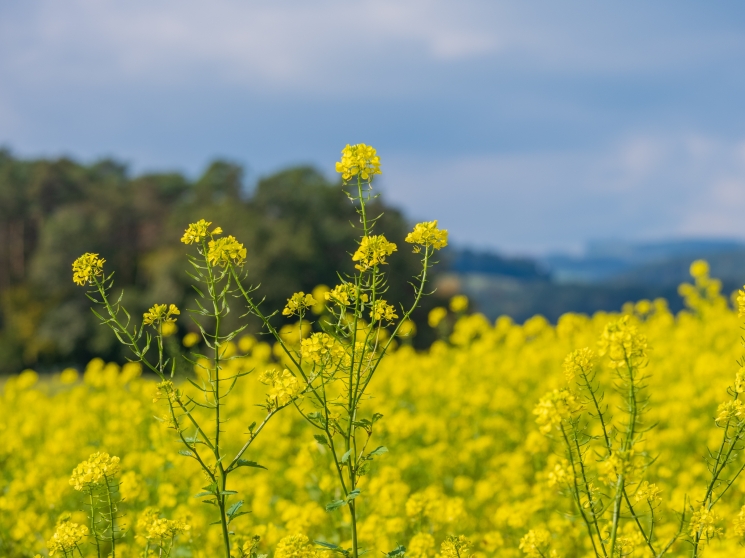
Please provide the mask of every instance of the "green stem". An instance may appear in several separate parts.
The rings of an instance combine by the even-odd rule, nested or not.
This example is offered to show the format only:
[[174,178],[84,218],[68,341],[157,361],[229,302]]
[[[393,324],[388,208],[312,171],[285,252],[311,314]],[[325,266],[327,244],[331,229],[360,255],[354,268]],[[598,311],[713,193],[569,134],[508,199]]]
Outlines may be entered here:
[[89,488],[89,492],[91,515],[90,514],[91,524],[91,533],[94,537],[97,553],[97,557],[101,558],[100,544],[95,522],[95,505],[94,501],[93,488]]
[[109,519],[111,535],[111,539],[112,549],[111,558],[116,558],[116,542],[115,521],[116,519],[114,505],[111,492],[112,492],[108,477],[104,476],[104,479],[106,483],[107,500],[109,512]]

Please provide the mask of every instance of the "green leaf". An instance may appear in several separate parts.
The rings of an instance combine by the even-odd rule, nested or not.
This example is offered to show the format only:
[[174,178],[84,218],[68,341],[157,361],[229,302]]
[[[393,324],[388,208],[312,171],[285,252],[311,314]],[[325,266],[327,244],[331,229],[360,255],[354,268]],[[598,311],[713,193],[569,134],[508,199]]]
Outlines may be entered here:
[[335,544],[322,541],[315,540],[314,543],[320,546],[334,550],[339,548],[339,546]]
[[367,457],[370,458],[376,456],[381,455],[388,452],[388,449],[384,446],[380,446],[375,449],[369,453]]
[[351,454],[351,449],[346,452],[345,452],[341,458],[341,463],[347,463]]
[[261,465],[256,462],[242,459],[238,459],[235,465],[231,466],[231,470],[235,469],[239,467],[249,467],[265,469],[268,469],[262,465]]
[[347,503],[345,500],[336,500],[326,505],[325,509],[328,512],[335,510],[343,506]]
[[194,455],[191,451],[187,450],[180,450],[177,452],[181,455],[189,457],[194,457]]
[[347,495],[346,500],[348,502],[355,499],[356,498],[360,495],[360,490],[358,489],[354,489]]
[[326,436],[324,435],[314,435],[315,440],[319,443],[323,445],[329,446],[330,445]]
[[212,492],[204,491],[206,492],[201,492],[195,495],[194,494],[194,498],[198,498],[206,496],[214,496],[214,493]]
[[223,495],[235,495],[239,493],[237,491],[227,490],[225,491],[221,491],[220,494]]
[[241,500],[231,505],[227,512],[226,512],[228,517],[232,520],[235,515],[242,506],[243,506],[244,502],[245,501]]

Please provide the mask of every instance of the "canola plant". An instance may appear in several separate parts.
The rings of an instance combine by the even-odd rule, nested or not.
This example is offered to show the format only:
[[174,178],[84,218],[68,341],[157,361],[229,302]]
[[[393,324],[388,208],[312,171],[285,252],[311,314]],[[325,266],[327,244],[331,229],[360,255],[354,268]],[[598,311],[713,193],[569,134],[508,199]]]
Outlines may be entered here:
[[[430,313],[429,322],[442,336],[428,351],[416,352],[405,339],[415,331],[408,317],[428,290],[427,273],[448,236],[434,221],[417,225],[406,240],[422,258],[422,273],[412,280],[412,305],[395,309],[385,301],[385,264],[398,248],[372,229],[376,221],[364,212],[373,176],[381,170],[374,149],[363,145],[346,147],[337,166],[360,216],[360,242],[352,257],[357,270],[334,287],[290,295],[281,317],[261,309],[259,291],[243,286],[241,272],[248,256],[239,241],[203,220],[189,225],[184,235],[198,298],[190,313],[199,329],[180,340],[190,350],[186,376],[166,348],[185,312],[166,302],[153,306],[140,320],[126,313],[126,296],[113,298],[113,280],[99,254],[85,254],[74,263],[74,281],[87,289],[94,311],[130,351],[131,361],[121,366],[95,359],[81,372],[69,368],[49,380],[27,370],[5,382],[0,400],[0,555],[12,557],[53,556],[295,558],[357,557],[368,551],[399,558],[690,556],[731,556],[740,554],[745,533],[745,492],[743,488],[745,411],[739,396],[745,389],[740,330],[745,309],[745,291],[728,303],[702,260],[691,265],[692,283],[680,286],[688,309],[673,316],[662,299],[628,304],[617,314],[564,315],[554,327],[539,315],[520,325],[503,316],[493,324],[480,314],[467,314],[468,302],[462,295]],[[264,322],[264,334],[258,337],[220,327],[232,306],[233,312],[252,313]]]

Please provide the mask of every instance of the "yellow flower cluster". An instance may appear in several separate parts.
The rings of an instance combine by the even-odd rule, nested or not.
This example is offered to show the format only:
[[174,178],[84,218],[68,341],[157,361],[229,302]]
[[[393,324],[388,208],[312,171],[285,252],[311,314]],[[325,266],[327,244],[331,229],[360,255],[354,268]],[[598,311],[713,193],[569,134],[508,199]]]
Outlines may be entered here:
[[351,145],[346,145],[342,152],[342,156],[340,161],[336,163],[336,172],[342,174],[342,179],[345,183],[357,175],[364,181],[370,181],[373,175],[381,174],[380,165],[380,161],[375,149],[364,144]]
[[574,414],[581,410],[582,406],[576,395],[566,388],[562,388],[553,390],[540,399],[533,412],[537,417],[536,422],[540,427],[540,431],[545,434],[549,433],[554,429],[558,429],[564,420],[568,419]]
[[318,558],[319,554],[314,545],[307,536],[300,534],[296,534],[280,540],[275,551],[274,558]]
[[[342,283],[342,284],[335,286],[332,290],[328,291],[324,294],[325,299],[340,306],[348,306],[356,300],[356,290],[355,285],[348,283]],[[366,293],[361,293],[360,298],[361,302],[367,302],[369,298]]]
[[619,320],[610,323],[605,327],[598,343],[601,355],[608,355],[611,367],[616,368],[629,365],[640,366],[644,364],[644,360],[647,356],[648,343],[646,337],[639,332],[637,327],[631,323],[629,316],[624,316]]
[[170,324],[176,322],[176,316],[180,315],[180,310],[173,304],[156,304],[143,315],[144,324],[149,325]]
[[428,222],[423,222],[416,224],[413,231],[406,236],[405,241],[415,245],[414,252],[419,252],[422,247],[431,247],[435,249],[440,249],[448,245],[448,231],[437,228],[438,220]]
[[352,258],[354,262],[360,262],[354,266],[360,271],[365,271],[376,266],[386,264],[386,258],[398,249],[396,244],[388,241],[384,235],[363,236],[358,248]]
[[210,240],[208,244],[207,258],[211,265],[224,267],[230,264],[241,266],[245,263],[247,252],[243,244],[237,241],[231,234],[222,238],[215,240]]
[[94,283],[94,277],[103,275],[103,265],[106,260],[98,256],[100,255],[93,253],[85,253],[74,261],[72,265],[73,273],[73,281],[78,285],[82,286]]
[[583,348],[572,352],[565,358],[563,366],[566,379],[568,383],[573,381],[578,376],[591,372],[595,364],[595,354],[590,348]]
[[389,322],[399,317],[398,316],[395,311],[395,307],[389,304],[384,299],[380,299],[375,301],[370,312],[370,316],[374,322],[384,320]]
[[634,496],[636,502],[647,502],[651,504],[658,503],[661,499],[661,489],[655,484],[644,480],[638,488]]
[[306,294],[302,291],[293,294],[287,301],[287,303],[282,312],[284,316],[303,315],[308,308],[314,306],[317,302],[311,294]]
[[212,223],[208,222],[201,218],[198,222],[190,224],[185,231],[182,237],[181,242],[185,244],[200,243],[209,235],[210,236],[221,234],[223,230],[219,227],[215,228],[212,232],[208,232],[208,228]]
[[191,527],[184,519],[171,520],[160,517],[160,511],[154,508],[146,508],[139,518],[137,524],[137,531],[147,539],[160,540],[166,540],[171,539],[179,534],[189,531]]
[[325,333],[316,332],[312,334],[309,338],[303,339],[301,343],[301,355],[303,359],[307,359],[316,364],[325,364],[331,362],[338,362],[345,354],[344,348],[329,335]]
[[74,468],[69,483],[75,490],[82,491],[87,489],[93,486],[100,485],[119,474],[120,470],[120,458],[116,456],[109,456],[109,454],[104,452],[97,452],[89,456],[88,460],[82,462]]
[[275,369],[271,369],[262,373],[259,378],[260,382],[271,387],[269,392],[267,398],[273,408],[281,407],[289,403],[303,391],[304,387],[301,381],[288,370],[284,369],[281,373]]
[[722,403],[721,403],[717,409],[717,414],[715,418],[715,423],[722,425],[733,419],[740,421],[745,420],[745,407],[741,400],[737,399]]
[[711,540],[722,535],[724,529],[716,524],[722,520],[714,510],[709,509],[705,506],[702,506],[693,512],[689,525],[690,531],[689,533],[691,537],[699,537],[702,544],[711,542]]
[[448,536],[441,544],[441,549],[440,556],[443,558],[469,558],[470,554],[468,551],[471,545],[467,538],[462,535],[457,536]]
[[734,531],[737,536],[741,538],[745,537],[745,505],[740,510],[733,523]]
[[88,528],[84,525],[80,525],[70,521],[64,521],[59,524],[52,537],[47,543],[50,557],[60,553],[66,555],[78,549],[80,544],[88,534]]

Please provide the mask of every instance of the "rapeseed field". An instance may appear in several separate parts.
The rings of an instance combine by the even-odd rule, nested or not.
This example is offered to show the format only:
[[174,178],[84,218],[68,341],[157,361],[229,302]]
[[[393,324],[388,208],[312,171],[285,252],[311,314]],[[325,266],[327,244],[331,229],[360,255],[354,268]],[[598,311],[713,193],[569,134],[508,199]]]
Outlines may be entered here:
[[[0,555],[9,557],[62,556],[291,558],[356,558],[366,552],[400,558],[688,556],[732,556],[741,553],[745,527],[745,492],[742,482],[745,412],[739,396],[745,389],[741,329],[745,312],[745,291],[728,300],[702,260],[691,265],[692,282],[680,287],[688,309],[673,316],[664,300],[630,302],[618,314],[564,315],[554,327],[539,315],[520,325],[503,316],[492,323],[478,313],[469,314],[466,297],[455,297],[448,308],[436,308],[428,317],[441,338],[425,351],[416,352],[408,342],[415,329],[409,317],[429,288],[427,273],[448,236],[434,221],[417,224],[405,241],[422,259],[422,271],[412,282],[412,306],[396,308],[386,302],[386,267],[399,247],[371,231],[376,221],[365,213],[372,177],[381,171],[375,149],[362,145],[346,147],[337,166],[360,217],[360,242],[351,257],[358,272],[341,278],[338,285],[290,295],[283,310],[265,315],[256,291],[243,285],[240,270],[251,261],[240,241],[204,220],[188,225],[183,238],[197,295],[190,313],[197,330],[177,340],[175,323],[188,312],[166,302],[154,305],[142,318],[130,316],[99,254],[84,254],[73,264],[74,281],[86,291],[103,327],[110,327],[130,353],[131,361],[121,365],[94,359],[81,371],[69,368],[49,379],[27,369],[2,385],[0,422]],[[228,321],[229,312],[256,316],[264,325],[263,335],[249,335]],[[173,344],[182,345],[187,359],[178,359]]]

